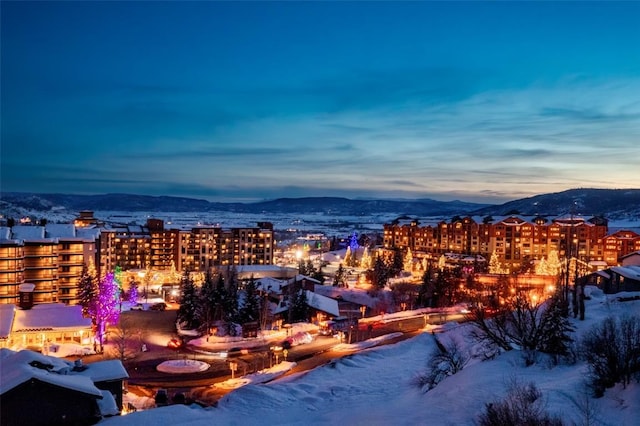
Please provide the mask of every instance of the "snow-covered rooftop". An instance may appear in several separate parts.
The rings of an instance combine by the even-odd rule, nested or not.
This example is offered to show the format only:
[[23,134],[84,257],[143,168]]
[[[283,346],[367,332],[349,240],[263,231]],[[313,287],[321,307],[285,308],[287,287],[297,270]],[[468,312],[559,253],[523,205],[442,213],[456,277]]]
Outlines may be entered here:
[[124,379],[128,378],[129,376],[121,361],[116,359],[108,360],[85,364],[87,368],[81,371],[73,372],[73,374],[88,377],[94,382],[99,382]]
[[100,237],[100,228],[94,227],[88,227],[84,228],[77,228],[76,231],[77,236],[82,238],[86,240],[95,240]]
[[[0,371],[0,396],[29,380],[36,379],[54,385],[70,389],[97,397],[102,399],[102,394],[89,377],[68,374],[72,367],[68,362],[51,357],[46,356],[36,352],[28,350],[24,350],[16,352],[2,347],[0,358],[1,362]],[[40,368],[33,365],[47,365],[52,368]]]
[[247,279],[253,276],[255,279],[261,279],[265,277],[273,277],[275,278],[295,276],[297,272],[297,268],[284,267],[276,265],[241,265],[235,267],[238,277],[242,279]]
[[281,288],[287,285],[287,281],[269,277],[265,277],[255,281],[258,289],[279,294],[281,293]]
[[635,280],[640,282],[640,266],[635,266],[618,266],[612,267],[609,269],[626,278]]
[[339,316],[339,309],[338,302],[335,300],[330,298],[307,290],[306,292],[307,304],[314,309],[319,310],[325,312],[334,316]]
[[11,331],[13,323],[14,315],[14,311],[16,310],[15,305],[11,304],[0,304],[0,339],[7,339]]
[[76,232],[74,224],[47,224],[45,227],[46,234],[45,232],[46,237],[53,238],[76,238]]
[[12,236],[13,239],[33,241],[34,240],[43,240],[46,238],[45,229],[43,226],[23,226],[19,225],[11,228]]
[[82,315],[82,307],[78,305],[69,306],[57,303],[35,305],[32,309],[26,310],[17,309],[15,312],[13,330],[15,332],[31,330],[47,330],[63,328],[91,328],[91,318],[84,318]]
[[0,240],[7,240],[11,239],[11,228],[7,227],[0,227]]

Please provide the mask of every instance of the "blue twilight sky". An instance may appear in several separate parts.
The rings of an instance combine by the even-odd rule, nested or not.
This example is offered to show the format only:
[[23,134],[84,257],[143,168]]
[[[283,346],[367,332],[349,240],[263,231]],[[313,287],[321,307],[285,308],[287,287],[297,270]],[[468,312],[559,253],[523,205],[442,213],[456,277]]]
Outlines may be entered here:
[[92,194],[112,192],[196,197],[216,201],[248,201],[280,197],[325,196],[457,199],[493,203],[576,187],[639,188],[640,180],[640,2],[152,2],[1,2],[1,190]]

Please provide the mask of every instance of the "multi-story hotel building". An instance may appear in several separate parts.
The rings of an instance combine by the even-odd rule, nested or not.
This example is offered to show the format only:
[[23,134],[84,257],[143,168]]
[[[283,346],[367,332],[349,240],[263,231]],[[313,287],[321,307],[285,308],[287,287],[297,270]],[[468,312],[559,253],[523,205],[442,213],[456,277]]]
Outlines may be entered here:
[[168,271],[174,268],[178,271],[188,270],[196,272],[203,272],[219,266],[236,265],[272,265],[273,255],[273,226],[269,223],[259,223],[257,227],[227,229],[217,226],[201,226],[185,229],[165,229],[163,221],[158,219],[149,219],[144,226],[135,225],[105,226],[101,231],[99,246],[100,271],[113,270],[117,265],[124,270],[148,268],[161,271]]
[[187,270],[202,272],[219,266],[234,265],[271,265],[273,260],[273,226],[269,223],[260,223],[255,227],[225,229],[220,227],[199,226],[191,229],[165,229],[163,221],[158,219],[149,219],[145,225],[104,224],[94,220],[92,212],[82,212],[81,217],[72,224],[48,224],[44,226],[17,226],[0,228],[0,303],[18,303],[19,285],[26,283],[34,284],[33,303],[60,302],[73,305],[77,303],[77,284],[82,272],[83,265],[93,263],[100,277],[119,266],[123,271],[149,268],[156,271]]
[[562,217],[551,219],[540,217],[525,218],[516,216],[510,216],[498,219],[465,217],[456,219],[448,223],[444,221],[422,226],[416,219],[403,224],[399,221],[384,225],[384,249],[409,249],[417,256],[437,257],[446,253],[452,253],[483,256],[488,259],[494,252],[503,264],[516,271],[525,261],[541,259],[548,256],[551,251],[555,251],[560,258],[577,258],[584,262],[606,262],[609,266],[617,265],[621,257],[632,252],[640,250],[640,236],[632,231],[620,231],[607,236],[608,229],[606,220],[595,218],[587,220],[581,217]]
[[95,244],[97,232],[89,230],[79,230],[73,225],[48,224],[44,226],[19,226],[0,228],[0,303],[18,303],[18,288],[21,284],[30,283],[34,285],[33,296],[34,303],[60,302],[67,304],[75,304],[77,297],[77,282],[82,272],[82,266],[95,259]]
[[179,253],[177,266],[179,270],[205,271],[218,266],[239,265],[267,265],[272,264],[273,256],[273,229],[270,223],[259,223],[257,227],[224,229],[220,227],[204,227],[200,226],[187,231],[180,231],[179,238]]

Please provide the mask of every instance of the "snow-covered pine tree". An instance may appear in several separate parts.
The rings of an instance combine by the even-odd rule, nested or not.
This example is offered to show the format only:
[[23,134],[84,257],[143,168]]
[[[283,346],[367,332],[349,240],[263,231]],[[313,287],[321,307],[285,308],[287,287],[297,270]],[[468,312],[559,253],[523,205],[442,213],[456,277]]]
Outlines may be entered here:
[[562,264],[558,256],[558,252],[555,250],[551,250],[548,255],[547,260],[548,275],[557,276],[561,272]]
[[360,267],[366,270],[366,269],[370,269],[372,266],[372,260],[371,256],[369,252],[369,248],[365,246],[361,259],[360,263]]
[[203,283],[200,290],[199,298],[200,310],[202,313],[202,319],[206,326],[208,331],[211,326],[216,308],[217,297],[216,285],[214,282],[214,276],[208,269],[205,273]]
[[351,266],[353,255],[352,251],[350,246],[348,246],[346,250],[344,258],[343,263],[348,266]]
[[541,317],[541,326],[542,330],[541,335],[542,336],[539,349],[543,352],[553,355],[556,362],[558,362],[558,357],[570,355],[571,347],[573,340],[571,335],[575,329],[565,314],[567,309],[566,303],[563,299],[560,291],[557,291],[547,302],[546,308]]
[[408,248],[405,256],[403,262],[403,270],[408,272],[412,272],[413,270],[413,256],[412,252],[410,248]]
[[236,336],[236,329],[235,324],[239,321],[238,296],[237,274],[235,268],[231,267],[227,272],[227,277],[224,298],[222,302],[224,315],[223,320],[228,334],[232,336]]
[[200,324],[200,313],[198,295],[195,285],[190,275],[190,271],[188,269],[184,271],[181,280],[181,289],[180,306],[177,314],[177,318],[184,328],[189,329],[197,328]]
[[488,268],[490,269],[487,271],[491,274],[503,274],[507,273],[507,272],[499,260],[497,253],[494,251],[491,256],[490,259]]
[[77,284],[79,305],[81,305],[83,316],[87,317],[91,316],[91,310],[96,301],[98,293],[98,284],[95,275],[91,273],[90,267],[85,264],[84,263],[80,277]]
[[291,322],[301,322],[308,321],[309,313],[309,309],[308,302],[305,289],[302,289],[294,296],[292,304],[289,308],[291,311]]
[[260,298],[257,289],[255,280],[252,275],[244,289],[244,302],[240,312],[240,322],[243,324],[249,322],[257,321],[259,319],[260,309]]
[[338,287],[343,287],[344,285],[344,279],[345,271],[342,263],[340,263],[334,275],[333,286]]

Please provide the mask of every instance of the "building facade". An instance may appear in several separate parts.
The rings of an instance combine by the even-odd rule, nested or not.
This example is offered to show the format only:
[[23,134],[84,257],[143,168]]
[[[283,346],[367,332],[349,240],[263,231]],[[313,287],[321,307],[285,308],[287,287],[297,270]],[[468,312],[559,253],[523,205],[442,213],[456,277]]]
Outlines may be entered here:
[[500,219],[467,217],[454,219],[450,222],[442,221],[427,225],[421,225],[416,219],[402,223],[398,221],[384,225],[384,249],[409,249],[418,257],[429,257],[436,258],[446,253],[453,253],[469,255],[480,255],[488,258],[495,252],[500,261],[512,270],[517,270],[525,263],[548,257],[551,252],[555,251],[559,258],[576,258],[583,262],[605,262],[611,266],[619,264],[621,258],[627,254],[640,249],[640,236],[632,231],[621,231],[608,235],[607,220],[592,218],[587,220],[581,217],[562,217],[556,218],[508,216]]
[[146,225],[107,224],[97,221],[92,212],[86,211],[72,224],[48,224],[44,226],[30,226],[24,225],[0,228],[0,304],[18,304],[19,285],[27,283],[33,284],[33,302],[37,304],[58,302],[70,305],[77,304],[77,284],[84,266],[94,264],[99,278],[118,267],[124,271],[140,270],[165,271],[183,271],[202,272],[222,266],[269,265],[273,264],[273,226],[267,222],[261,222],[255,227],[225,229],[218,226],[202,226],[186,229],[166,229],[161,219],[148,219]]
[[79,230],[72,224],[48,224],[44,226],[17,226],[0,229],[0,304],[18,304],[19,286],[27,283],[34,284],[33,301],[37,304],[58,302],[66,304],[75,304],[77,300],[77,281],[81,275],[83,266],[95,260],[96,231]]

